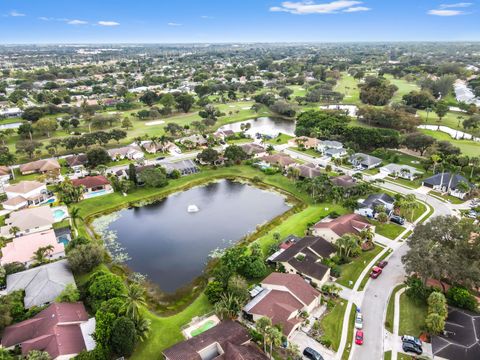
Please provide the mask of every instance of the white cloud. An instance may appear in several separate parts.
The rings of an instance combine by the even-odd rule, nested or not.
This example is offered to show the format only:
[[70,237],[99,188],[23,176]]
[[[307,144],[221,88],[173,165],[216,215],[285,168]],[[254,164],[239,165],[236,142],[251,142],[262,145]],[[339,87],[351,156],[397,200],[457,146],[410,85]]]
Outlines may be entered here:
[[203,15],[200,17],[203,19],[213,19],[214,17],[213,16]]
[[120,23],[113,21],[98,21],[97,25],[111,27],[120,25]]
[[174,27],[178,26],[182,26],[182,24],[173,22],[171,22],[167,23],[168,26],[172,26]]
[[464,12],[459,10],[448,10],[436,9],[432,9],[434,10],[429,10],[428,13],[429,15],[442,16],[446,17],[449,16],[456,16],[464,14]]
[[315,14],[326,14],[344,12],[357,12],[370,10],[369,8],[362,6],[356,6],[364,3],[362,1],[348,0],[338,0],[327,3],[318,4],[312,1],[305,1],[297,2],[285,1],[281,3],[281,6],[275,6],[270,8],[270,11],[275,12],[285,12],[298,15]]
[[455,8],[464,8],[469,7],[474,4],[473,3],[463,2],[462,3],[446,4],[441,4],[439,7],[442,9]]
[[50,21],[54,19],[47,17],[45,17],[41,16],[43,17],[38,17],[39,20],[46,21]]
[[67,21],[67,24],[74,25],[83,25],[88,24],[88,22],[83,20],[73,19],[75,20],[71,20]]
[[22,17],[27,16],[23,13],[21,13],[15,10],[13,10],[9,12],[9,16],[14,17]]
[[351,7],[344,10],[342,11],[348,13],[355,12],[359,12],[372,10],[370,8],[361,6],[356,6],[358,7]]

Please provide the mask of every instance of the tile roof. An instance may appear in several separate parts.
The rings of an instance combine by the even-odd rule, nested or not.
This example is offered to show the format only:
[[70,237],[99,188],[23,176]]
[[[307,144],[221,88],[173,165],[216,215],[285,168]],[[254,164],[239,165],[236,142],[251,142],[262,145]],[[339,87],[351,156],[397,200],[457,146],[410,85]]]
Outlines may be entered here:
[[269,155],[261,157],[260,159],[268,163],[281,166],[283,167],[296,163],[294,159],[287,155],[282,153],[278,153],[278,154]]
[[92,188],[98,186],[106,185],[110,184],[110,183],[107,178],[101,175],[96,175],[98,176],[89,176],[82,178],[77,179],[73,179],[72,182],[74,186],[85,186],[88,190],[88,188]]
[[362,153],[355,153],[357,154],[353,154],[350,158],[350,162],[353,162],[368,166],[370,166],[375,164],[379,164],[383,161],[381,159],[373,156]]
[[266,151],[263,147],[257,144],[253,143],[249,143],[247,144],[243,144],[239,146],[243,149],[243,151],[249,155],[251,155],[265,153]]
[[2,176],[11,175],[11,171],[9,167],[5,166],[0,166],[0,176]]
[[335,177],[331,178],[331,181],[334,185],[339,186],[344,188],[348,188],[356,186],[357,184],[356,180],[352,177],[348,175],[342,175]]
[[39,160],[28,163],[21,165],[20,165],[19,169],[21,173],[28,172],[44,172],[56,170],[60,169],[60,165],[56,159],[42,159],[44,160]]
[[21,181],[21,182],[7,186],[5,189],[6,192],[10,192],[24,194],[39,188],[41,188],[47,186],[43,183],[36,181]]
[[67,163],[70,167],[75,166],[84,165],[87,163],[88,159],[86,155],[87,154],[81,154],[77,155],[74,155],[70,156],[65,159]]
[[11,227],[16,226],[22,231],[51,225],[55,222],[53,216],[50,206],[40,206],[38,207],[30,208],[17,211],[11,213],[9,218],[5,220],[7,227]]
[[323,221],[317,222],[313,227],[317,229],[325,228],[330,229],[335,232],[338,236],[342,236],[347,233],[359,233],[362,229],[372,226],[361,215],[355,214],[346,214],[334,219],[327,221]]
[[250,339],[247,329],[237,322],[231,321],[222,321],[217,325],[210,329],[185,341],[179,343],[163,351],[163,353],[168,360],[202,360],[198,352],[215,343],[217,343],[225,350],[228,343],[236,345],[241,345],[247,343]]
[[46,303],[52,302],[63,290],[67,284],[76,284],[68,263],[68,260],[64,259],[59,261],[37,267],[13,274],[7,276],[7,294],[17,290],[25,290],[24,304],[27,309],[33,306],[40,306]]
[[10,347],[21,343],[22,354],[25,355],[32,350],[39,350],[48,352],[52,359],[62,355],[78,354],[85,349],[85,342],[80,327],[80,322],[84,322],[88,320],[88,315],[82,303],[54,303],[47,308],[36,315],[32,318],[5,328],[1,343],[5,347]]
[[[433,186],[443,184],[443,186],[447,187],[450,181],[452,174],[448,172],[444,172],[446,173],[439,173],[428,178],[423,181],[426,184]],[[473,186],[466,178],[458,174],[454,174],[450,187],[452,189],[456,189],[457,185],[461,182],[465,183],[472,188]]]
[[262,284],[284,286],[301,301],[306,305],[311,303],[321,294],[305,281],[300,275],[294,274],[286,274],[273,272],[266,278],[261,282]]

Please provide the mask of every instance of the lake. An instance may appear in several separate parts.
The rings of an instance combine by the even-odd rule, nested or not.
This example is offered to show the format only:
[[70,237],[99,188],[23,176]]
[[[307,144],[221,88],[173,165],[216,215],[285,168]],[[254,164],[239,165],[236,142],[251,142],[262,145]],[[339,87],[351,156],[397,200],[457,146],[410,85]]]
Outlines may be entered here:
[[295,128],[295,121],[282,118],[270,117],[260,117],[256,119],[252,119],[225,125],[219,128],[219,130],[232,130],[235,132],[241,132],[241,124],[249,123],[251,126],[251,128],[245,132],[252,137],[255,137],[256,134],[260,134],[272,137],[276,137],[280,133],[282,133],[290,136],[294,136]]
[[11,129],[15,129],[19,128],[22,124],[22,122],[13,122],[15,123],[0,124],[0,130]]
[[[274,192],[262,190],[251,185],[227,180],[223,180],[194,188],[170,196],[161,201],[138,208],[125,209],[98,219],[94,223],[94,228],[102,233],[116,234],[116,242],[106,246],[114,252],[118,251],[118,246],[122,247],[129,257],[124,263],[134,271],[146,275],[164,291],[170,293],[190,283],[202,273],[214,249],[229,247],[248,233],[254,231],[257,225],[264,223],[285,212],[290,208],[282,195]],[[200,210],[195,213],[187,213],[187,206],[195,204]],[[106,228],[102,231],[97,225],[103,222]],[[113,220],[109,223],[104,220],[109,218]]]

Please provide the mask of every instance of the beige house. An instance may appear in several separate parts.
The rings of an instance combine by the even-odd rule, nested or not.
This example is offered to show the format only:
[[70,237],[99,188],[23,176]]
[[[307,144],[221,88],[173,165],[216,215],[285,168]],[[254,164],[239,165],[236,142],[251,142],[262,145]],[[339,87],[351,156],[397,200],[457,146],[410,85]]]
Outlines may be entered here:
[[38,206],[52,198],[52,193],[47,190],[46,184],[36,181],[20,181],[22,182],[5,187],[5,193],[8,199],[2,203],[5,210],[16,210],[30,206]]
[[374,232],[376,227],[369,223],[365,218],[358,214],[347,214],[333,219],[328,217],[315,224],[312,230],[312,234],[315,236],[321,237],[331,242],[335,242],[340,237],[348,233],[359,235],[358,234],[363,230],[370,228]]
[[19,170],[22,175],[30,174],[35,173],[43,173],[41,174],[52,172],[60,172],[60,165],[56,159],[45,159],[41,160],[35,161],[28,163],[19,166]]
[[17,229],[16,236],[20,236],[43,231],[51,229],[53,224],[55,221],[50,206],[39,206],[41,207],[28,208],[13,212],[10,215],[5,221],[6,225],[0,228],[0,236],[7,238],[11,238],[15,236],[9,231],[13,228]]
[[318,145],[319,141],[318,139],[304,136],[300,137],[299,137],[288,140],[288,145],[290,146],[297,147],[302,146],[306,149],[316,149]]

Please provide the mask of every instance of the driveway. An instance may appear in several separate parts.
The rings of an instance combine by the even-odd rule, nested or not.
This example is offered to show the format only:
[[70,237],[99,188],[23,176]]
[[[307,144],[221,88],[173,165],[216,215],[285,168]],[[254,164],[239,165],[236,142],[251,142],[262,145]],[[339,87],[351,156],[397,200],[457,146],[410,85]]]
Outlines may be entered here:
[[307,346],[315,350],[321,354],[325,360],[335,360],[335,354],[331,350],[327,349],[315,340],[307,335],[303,331],[297,330],[295,332],[290,340],[293,343],[299,346],[300,352],[302,352]]

